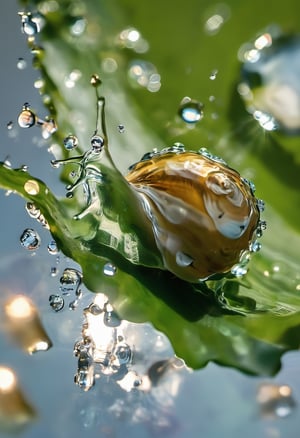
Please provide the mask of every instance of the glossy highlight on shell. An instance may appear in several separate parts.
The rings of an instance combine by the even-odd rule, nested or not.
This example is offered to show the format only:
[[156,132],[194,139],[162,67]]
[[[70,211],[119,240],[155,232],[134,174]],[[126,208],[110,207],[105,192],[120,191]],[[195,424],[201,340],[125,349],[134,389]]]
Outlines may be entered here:
[[140,194],[148,217],[151,222],[157,246],[161,253],[166,268],[182,279],[193,282],[207,279],[213,275],[229,272],[234,265],[238,263],[243,252],[248,250],[258,226],[260,215],[257,201],[253,193],[252,186],[245,180],[241,178],[238,172],[228,167],[224,161],[206,152],[201,153],[185,151],[183,147],[176,146],[157,153],[151,154],[132,167],[126,178]]

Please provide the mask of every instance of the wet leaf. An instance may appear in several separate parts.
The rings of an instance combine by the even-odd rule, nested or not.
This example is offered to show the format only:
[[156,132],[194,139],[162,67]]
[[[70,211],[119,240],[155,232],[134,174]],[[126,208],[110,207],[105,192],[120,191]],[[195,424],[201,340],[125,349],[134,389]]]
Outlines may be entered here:
[[[281,354],[298,347],[300,338],[299,255],[299,213],[295,207],[299,202],[299,163],[293,159],[292,142],[283,136],[263,132],[245,110],[234,86],[239,80],[239,65],[237,54],[239,47],[271,23],[278,21],[283,27],[299,26],[289,10],[298,5],[292,1],[283,10],[280,2],[275,2],[271,11],[257,0],[240,8],[230,1],[225,12],[207,2],[192,1],[189,7],[179,2],[168,1],[163,4],[155,0],[148,4],[127,0],[106,3],[90,0],[82,4],[70,1],[60,2],[59,7],[45,12],[46,24],[40,35],[44,50],[34,50],[34,65],[40,69],[45,80],[44,93],[52,98],[47,103],[51,116],[55,117],[59,127],[56,138],[60,143],[70,132],[78,137],[81,149],[86,150],[95,127],[95,93],[88,80],[94,72],[99,74],[103,82],[103,92],[106,97],[110,149],[114,160],[122,172],[146,152],[156,147],[165,147],[178,140],[195,151],[203,146],[223,157],[243,174],[252,175],[260,195],[267,201],[266,219],[268,223],[261,252],[253,257],[248,274],[241,280],[230,278],[212,281],[197,288],[160,269],[160,262],[149,252],[149,264],[157,269],[132,263],[119,251],[106,243],[93,215],[87,215],[78,222],[72,218],[81,208],[81,200],[77,197],[67,200],[56,199],[44,184],[23,171],[9,169],[3,163],[0,168],[0,185],[3,189],[14,190],[37,205],[49,223],[51,232],[61,250],[82,266],[85,284],[93,291],[106,293],[120,316],[135,321],[150,321],[170,338],[176,352],[192,368],[202,367],[210,360],[256,374],[271,374],[279,370]],[[178,115],[179,105],[185,95],[204,103],[204,118],[191,130]],[[159,74],[162,86],[155,93],[139,85],[130,74],[132,65],[143,69],[142,61],[153,74]],[[119,36],[128,26],[128,22],[141,33],[143,40],[149,43],[151,50],[138,52]],[[214,32],[206,28],[209,18],[216,15],[223,17],[223,24]],[[31,196],[23,187],[29,179],[38,183],[39,191]],[[108,261],[116,266],[116,274],[108,277],[102,270]],[[111,208],[112,216],[118,209],[118,201],[122,201],[122,186]],[[129,222],[122,225],[131,234]],[[119,125],[126,127],[123,133],[118,130]],[[73,29],[84,29],[81,34]]]

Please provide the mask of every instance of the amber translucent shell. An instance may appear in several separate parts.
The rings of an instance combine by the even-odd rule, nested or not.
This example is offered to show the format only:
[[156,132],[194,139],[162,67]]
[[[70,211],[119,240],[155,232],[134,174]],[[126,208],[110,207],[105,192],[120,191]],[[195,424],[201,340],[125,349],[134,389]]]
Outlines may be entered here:
[[192,282],[206,279],[216,274],[229,272],[233,266],[239,262],[242,253],[249,248],[259,221],[259,212],[256,200],[248,183],[240,177],[239,173],[220,162],[195,152],[187,152],[175,153],[168,152],[163,154],[158,154],[147,160],[142,161],[133,166],[126,178],[129,182],[141,196],[146,214],[151,222],[156,244],[161,253],[166,268],[180,278]]

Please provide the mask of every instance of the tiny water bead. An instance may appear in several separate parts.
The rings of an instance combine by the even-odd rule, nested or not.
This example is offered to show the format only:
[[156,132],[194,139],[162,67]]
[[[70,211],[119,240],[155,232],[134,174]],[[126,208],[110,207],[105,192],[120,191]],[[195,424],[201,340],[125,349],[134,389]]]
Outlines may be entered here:
[[188,97],[186,97],[181,101],[179,109],[179,114],[183,121],[189,124],[194,124],[201,120],[203,118],[204,112],[203,114],[203,109],[204,107],[202,103],[192,99]]
[[52,309],[56,312],[57,312],[61,311],[64,307],[64,300],[62,296],[58,295],[55,295],[53,294],[49,296],[49,304]]
[[18,123],[21,128],[29,128],[35,125],[37,120],[36,117],[35,113],[31,110],[29,104],[25,103],[23,106],[22,110],[18,117]]
[[63,141],[64,146],[66,150],[72,150],[78,146],[78,140],[76,136],[72,135],[68,135]]
[[41,241],[40,237],[36,231],[30,228],[26,228],[21,235],[20,238],[21,245],[26,249],[32,251],[33,251],[39,248]]
[[300,35],[284,35],[282,34],[273,36],[271,31],[258,36],[253,43],[249,43],[241,47],[238,55],[243,64],[241,74],[241,81],[238,87],[238,91],[245,103],[247,109],[259,123],[262,128],[268,131],[280,130],[290,135],[298,135],[300,132],[300,88],[298,79],[300,72]]
[[218,71],[219,70],[215,69],[210,73],[209,79],[213,81],[214,80],[217,78]]
[[49,254],[54,255],[56,255],[58,252],[58,248],[56,242],[53,240],[52,240],[48,243],[47,247]]
[[124,133],[125,132],[125,128],[124,125],[120,124],[119,123],[118,128],[119,133]]
[[24,70],[27,66],[27,63],[25,59],[23,58],[18,58],[17,64],[17,68],[20,70]]

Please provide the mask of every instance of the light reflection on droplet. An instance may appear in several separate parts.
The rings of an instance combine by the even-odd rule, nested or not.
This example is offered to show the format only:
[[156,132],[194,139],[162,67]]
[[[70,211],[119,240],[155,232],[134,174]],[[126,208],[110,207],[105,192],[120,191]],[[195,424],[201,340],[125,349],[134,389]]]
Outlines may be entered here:
[[217,68],[216,70],[215,68],[210,74],[209,79],[211,80],[215,80],[217,76],[218,72]]
[[49,254],[54,255],[56,255],[58,252],[58,250],[56,242],[53,240],[52,240],[48,243],[47,247]]
[[190,99],[189,97],[185,97],[181,102],[179,109],[179,114],[183,121],[190,124],[193,124],[199,121],[203,118],[204,113],[203,112],[203,105],[202,103],[195,100]]
[[103,273],[108,276],[113,276],[115,275],[117,270],[116,266],[109,262],[105,264],[103,268]]
[[20,70],[24,70],[27,66],[27,63],[25,59],[23,58],[18,58],[17,64],[17,68]]
[[226,4],[222,3],[218,4],[217,4],[212,8],[211,8],[207,11],[206,12],[206,18],[207,17],[204,24],[204,31],[209,35],[214,35],[218,33],[224,24],[230,17],[231,14],[230,9]]
[[27,103],[25,103],[21,112],[18,117],[18,123],[21,128],[29,128],[35,125],[36,121],[36,116]]
[[37,195],[39,193],[40,187],[39,189],[39,184],[34,180],[27,180],[24,185],[24,189],[28,194],[33,195]]

